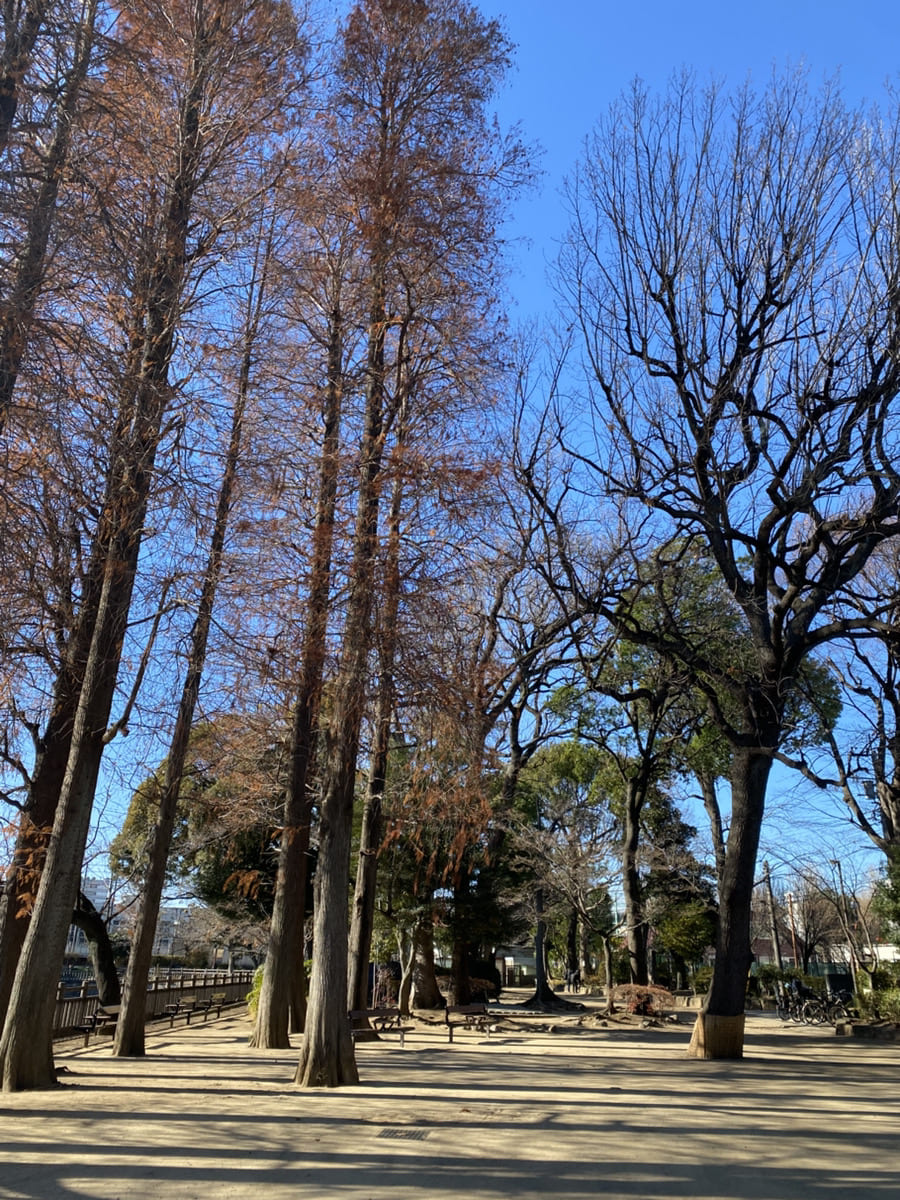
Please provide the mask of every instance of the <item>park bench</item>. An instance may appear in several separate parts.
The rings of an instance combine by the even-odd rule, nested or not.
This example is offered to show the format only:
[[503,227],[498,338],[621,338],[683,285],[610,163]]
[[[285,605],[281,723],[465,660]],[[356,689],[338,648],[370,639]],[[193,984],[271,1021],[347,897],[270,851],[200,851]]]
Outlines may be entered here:
[[110,1036],[114,1034],[121,1009],[121,1005],[110,1005],[108,1006],[100,1006],[87,1018],[85,1022],[77,1027],[84,1035],[84,1048],[89,1045],[91,1035],[97,1033],[103,1033]]
[[454,1028],[458,1026],[467,1029],[474,1029],[490,1036],[491,1026],[491,1020],[487,1007],[483,1002],[465,1005],[448,1005],[445,1009],[445,1020],[448,1031],[448,1040],[452,1043]]
[[221,1011],[226,1002],[226,992],[215,993],[204,1002],[205,1009],[204,1014],[204,1021],[210,1010],[215,1008],[217,1017],[221,1016]]
[[201,1005],[193,995],[179,997],[176,1001],[166,1005],[163,1010],[163,1014],[169,1018],[170,1028],[174,1026],[175,1019],[182,1015],[186,1017],[186,1023],[190,1024],[192,1013],[201,1010]]
[[374,1030],[377,1034],[389,1032],[398,1032],[401,1049],[405,1044],[405,1033],[412,1031],[413,1026],[404,1026],[402,1015],[397,1007],[382,1007],[370,1009],[353,1010],[348,1013],[351,1029],[351,1036],[355,1044],[357,1038],[369,1031]]

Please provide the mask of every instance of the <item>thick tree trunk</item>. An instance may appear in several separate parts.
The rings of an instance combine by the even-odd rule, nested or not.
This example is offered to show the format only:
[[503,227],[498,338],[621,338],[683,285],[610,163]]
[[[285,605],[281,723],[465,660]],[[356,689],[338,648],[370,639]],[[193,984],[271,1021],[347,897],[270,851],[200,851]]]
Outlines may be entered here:
[[136,563],[136,545],[110,556],[107,583],[87,667],[72,742],[72,749],[49,843],[37,899],[16,972],[0,1046],[0,1070],[3,1090],[11,1091],[52,1086],[56,1082],[52,1054],[52,1025],[57,985],[64,956],[67,934],[79,888],[80,874],[95,789],[112,702]]
[[112,947],[105,922],[87,897],[79,893],[78,902],[72,917],[72,922],[83,932],[88,943],[89,953],[96,983],[99,1002],[102,1006],[117,1005],[121,1002],[121,991],[118,974]]
[[72,745],[72,737],[85,670],[103,591],[104,559],[108,549],[97,538],[93,547],[75,629],[71,632],[64,659],[54,680],[52,705],[46,725],[39,739],[24,812],[21,817],[12,861],[4,882],[3,894],[0,898],[0,1029],[5,1018],[17,966],[40,883],[41,875]]
[[[313,966],[303,1043],[295,1081],[305,1087],[330,1087],[359,1082],[347,1016],[349,1010],[347,989],[348,909],[347,897],[357,741],[347,729],[337,745],[343,759],[336,764],[330,754],[330,782],[321,806],[316,883]],[[346,712],[349,701],[345,694],[341,708]]]
[[376,261],[373,265],[369,344],[367,358],[370,371],[363,434],[361,441],[358,500],[343,648],[326,740],[317,876],[313,966],[304,1038],[295,1081],[306,1087],[331,1086],[359,1082],[348,1021],[348,902],[347,891],[358,750],[368,679],[368,659],[372,636],[371,627],[384,428],[384,344],[386,325],[384,263]]
[[103,562],[102,586],[81,685],[68,759],[33,915],[20,955],[0,1044],[0,1069],[4,1091],[49,1086],[55,1082],[52,1055],[53,1008],[71,914],[74,907],[96,785],[109,722],[139,556],[162,421],[170,395],[168,372],[174,345],[192,200],[201,153],[200,114],[209,63],[197,58],[197,73],[185,98],[179,131],[177,164],[166,205],[163,247],[150,269],[146,291],[135,298],[135,337],[110,457],[110,473],[92,558]]
[[468,941],[458,936],[453,939],[451,951],[451,975],[449,995],[449,1003],[460,1005],[469,1004],[472,1000],[472,990],[468,967],[470,947]]
[[251,370],[252,354],[259,317],[259,299],[251,299],[245,350],[242,359],[237,393],[224,469],[219,491],[209,553],[196,616],[190,635],[187,671],[169,749],[158,815],[148,841],[147,854],[148,863],[126,972],[124,1005],[117,1022],[113,1053],[117,1056],[143,1056],[145,1052],[146,999],[153,947],[180,791],[207,652],[208,638],[221,571],[225,541],[235,484]]
[[622,846],[623,890],[625,906],[626,943],[628,951],[631,982],[635,984],[646,984],[648,980],[648,962],[647,929],[643,908],[643,892],[638,867],[638,851],[640,832],[640,816],[644,793],[630,779],[626,786],[623,839]]
[[[350,933],[348,990],[353,1008],[366,1008],[369,960],[374,926],[378,859],[383,832],[383,798],[386,787],[394,702],[394,663],[397,649],[400,588],[399,561],[402,505],[404,480],[400,469],[393,488],[384,571],[384,580],[379,630],[379,679],[374,725],[374,737],[362,823]],[[398,460],[404,446],[404,422],[401,414],[398,435]],[[398,379],[398,387],[403,388],[403,381]]]
[[324,430],[305,633],[299,683],[292,722],[291,761],[280,846],[278,870],[264,976],[251,1045],[261,1048],[289,1048],[289,1030],[303,1031],[306,1017],[306,992],[303,965],[303,937],[313,796],[311,782],[316,751],[316,736],[325,658],[339,461],[343,361],[342,320],[339,308],[331,313],[328,358],[328,378],[323,415]]
[[743,1053],[743,1030],[747,980],[751,963],[751,904],[767,784],[772,760],[770,755],[745,749],[735,749],[732,761],[732,817],[725,858],[719,909],[719,922],[713,978],[708,995],[696,1022],[688,1055],[704,1058],[741,1058]]
[[413,937],[413,967],[412,971],[413,993],[413,1004],[414,1008],[431,1010],[444,1008],[446,1003],[438,985],[435,968],[434,951],[434,927],[430,914],[416,925]]

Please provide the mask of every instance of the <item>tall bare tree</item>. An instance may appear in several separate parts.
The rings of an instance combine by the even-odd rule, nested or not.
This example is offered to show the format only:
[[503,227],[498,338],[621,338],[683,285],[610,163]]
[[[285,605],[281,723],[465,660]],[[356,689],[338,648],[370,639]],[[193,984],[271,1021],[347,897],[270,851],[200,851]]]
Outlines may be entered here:
[[[682,664],[704,695],[711,719],[731,744],[732,817],[722,869],[720,918],[714,979],[690,1047],[697,1057],[741,1057],[746,979],[750,963],[750,904],[769,773],[784,735],[786,706],[807,655],[864,624],[849,604],[873,550],[899,532],[896,415],[900,370],[899,152],[895,111],[872,123],[847,110],[832,88],[811,95],[802,74],[779,77],[758,93],[749,85],[731,96],[680,77],[658,98],[636,84],[598,125],[571,189],[572,231],[560,269],[583,350],[591,401],[579,441],[569,421],[567,443],[579,471],[622,535],[603,582],[586,584],[561,497],[546,502],[567,582],[627,636]],[[644,567],[651,555],[666,574],[697,553],[709,559],[733,601],[748,651],[726,665],[712,659],[697,624],[679,614],[652,629],[642,620],[638,597],[659,583]]]

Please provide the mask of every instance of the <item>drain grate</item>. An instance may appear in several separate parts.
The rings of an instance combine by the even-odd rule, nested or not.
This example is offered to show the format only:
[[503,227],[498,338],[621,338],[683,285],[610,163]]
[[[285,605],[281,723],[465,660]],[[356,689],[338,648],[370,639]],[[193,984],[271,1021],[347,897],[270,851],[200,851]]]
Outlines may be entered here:
[[424,1140],[427,1136],[427,1131],[421,1129],[399,1128],[384,1128],[378,1133],[377,1137],[382,1138],[389,1138],[409,1140]]

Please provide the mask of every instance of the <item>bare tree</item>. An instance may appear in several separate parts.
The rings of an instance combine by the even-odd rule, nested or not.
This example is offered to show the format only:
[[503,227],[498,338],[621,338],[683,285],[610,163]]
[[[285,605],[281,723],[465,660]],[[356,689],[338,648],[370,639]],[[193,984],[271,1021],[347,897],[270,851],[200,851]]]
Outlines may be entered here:
[[[636,84],[599,124],[571,188],[572,230],[560,269],[583,350],[591,401],[580,431],[571,418],[561,430],[582,495],[591,490],[617,524],[605,575],[587,582],[564,496],[545,497],[547,517],[556,530],[560,578],[634,642],[647,644],[687,669],[731,748],[732,817],[722,868],[719,927],[714,981],[694,1030],[690,1053],[705,1057],[741,1057],[745,988],[750,962],[750,906],[769,772],[784,735],[786,706],[805,659],[832,639],[863,627],[850,602],[873,550],[897,533],[900,490],[894,413],[900,377],[898,158],[895,112],[876,124],[847,111],[831,87],[810,95],[802,73],[775,79],[759,94],[748,85],[732,96],[681,77],[658,99]],[[696,555],[708,560],[733,600],[746,650],[729,664],[710,656],[699,625],[682,612],[648,628],[636,600]],[[660,566],[656,579],[644,569],[649,556]]]

